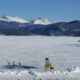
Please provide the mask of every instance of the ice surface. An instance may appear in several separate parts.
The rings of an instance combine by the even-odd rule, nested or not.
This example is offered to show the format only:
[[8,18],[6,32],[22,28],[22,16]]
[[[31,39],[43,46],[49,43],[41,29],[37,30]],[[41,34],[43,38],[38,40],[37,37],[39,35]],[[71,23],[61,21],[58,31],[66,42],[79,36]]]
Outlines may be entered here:
[[[80,37],[57,37],[51,36],[53,37],[43,36],[0,36],[0,64],[1,66],[7,64],[6,61],[12,61],[10,62],[16,61],[16,65],[19,61],[20,62],[24,65],[34,65],[39,67],[39,70],[31,70],[34,75],[31,75],[29,72],[29,70],[6,70],[1,68],[0,71],[0,79],[3,80],[31,80],[36,79],[36,80],[40,79],[45,80],[80,80],[80,49],[80,42],[78,42],[80,39]],[[49,57],[51,62],[55,69],[55,71],[45,71],[44,68],[44,59],[45,57]]]

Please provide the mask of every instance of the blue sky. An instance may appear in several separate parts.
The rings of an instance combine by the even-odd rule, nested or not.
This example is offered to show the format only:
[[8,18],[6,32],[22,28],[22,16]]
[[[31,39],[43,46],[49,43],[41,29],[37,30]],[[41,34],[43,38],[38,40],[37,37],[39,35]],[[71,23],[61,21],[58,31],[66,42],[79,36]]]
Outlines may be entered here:
[[23,18],[26,19],[31,20],[29,19],[34,19],[38,17],[42,17],[49,18],[55,21],[67,21],[76,20],[80,20],[80,0],[0,0],[0,16],[6,15],[11,16],[18,16]]

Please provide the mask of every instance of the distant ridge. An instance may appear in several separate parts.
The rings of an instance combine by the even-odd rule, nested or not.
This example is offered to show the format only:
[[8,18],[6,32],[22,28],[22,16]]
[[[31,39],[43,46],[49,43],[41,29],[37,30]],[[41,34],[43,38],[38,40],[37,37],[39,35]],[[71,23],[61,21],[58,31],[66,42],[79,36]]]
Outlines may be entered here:
[[80,21],[79,20],[75,20],[70,22],[58,22],[56,23],[51,20],[50,20],[46,18],[41,18],[41,17],[30,21],[23,19],[17,16],[1,16],[0,19],[0,35],[39,35],[54,36],[80,36]]

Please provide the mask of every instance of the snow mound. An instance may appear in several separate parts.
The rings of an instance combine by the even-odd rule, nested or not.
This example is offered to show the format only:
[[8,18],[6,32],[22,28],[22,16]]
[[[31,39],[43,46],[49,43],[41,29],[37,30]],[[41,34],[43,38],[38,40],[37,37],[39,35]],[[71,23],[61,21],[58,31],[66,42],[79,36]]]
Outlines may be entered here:
[[2,16],[1,18],[0,16],[0,21],[3,21],[12,22],[25,23],[29,23],[29,21],[28,21],[16,16]]
[[10,80],[8,79],[15,80],[24,80],[22,79],[27,80],[80,80],[80,68],[76,68],[76,69],[70,72],[66,71],[61,71],[63,72],[59,71],[45,71],[41,72],[43,71],[33,70],[15,70],[17,69],[13,70],[6,70],[0,71],[0,80],[5,80],[3,79]]

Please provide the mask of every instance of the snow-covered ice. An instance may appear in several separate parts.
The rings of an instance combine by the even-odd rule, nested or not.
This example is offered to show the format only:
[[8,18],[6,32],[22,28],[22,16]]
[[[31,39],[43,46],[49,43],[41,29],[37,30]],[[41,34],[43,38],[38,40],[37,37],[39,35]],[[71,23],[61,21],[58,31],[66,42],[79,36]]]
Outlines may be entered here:
[[[80,42],[78,42],[80,39],[80,37],[68,37],[62,36],[64,37],[45,36],[0,36],[0,66],[7,64],[6,61],[11,61],[11,62],[15,61],[16,63],[20,62],[24,65],[34,65],[40,68],[38,69],[32,70],[22,69],[24,70],[16,69],[11,70],[0,68],[0,80],[34,80],[41,80],[39,79],[46,80],[80,80]],[[53,71],[46,71],[44,68],[44,59],[45,57],[49,57],[50,61],[54,67],[56,69]]]

